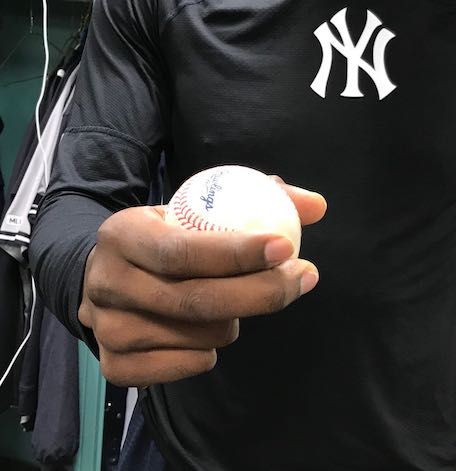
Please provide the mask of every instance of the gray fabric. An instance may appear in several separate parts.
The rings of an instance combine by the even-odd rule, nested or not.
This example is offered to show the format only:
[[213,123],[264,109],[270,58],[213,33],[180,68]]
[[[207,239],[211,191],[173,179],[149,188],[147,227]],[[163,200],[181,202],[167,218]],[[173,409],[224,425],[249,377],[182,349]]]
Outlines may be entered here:
[[0,230],[0,246],[13,257],[20,262],[24,262],[24,253],[27,249],[30,241],[30,235],[31,229],[29,216],[35,217],[37,210],[35,201],[37,194],[44,194],[46,188],[43,158],[43,148],[46,156],[48,174],[50,172],[64,112],[71,100],[78,68],[77,66],[69,78],[49,118],[42,135],[42,146],[37,147],[13,201],[6,211]]
[[[13,258],[0,248],[0,331],[1,335],[0,348],[0,375],[4,372],[8,366],[10,361],[14,354],[17,342],[16,334],[22,330],[23,319],[15,314],[21,312],[22,306],[22,290],[18,264]],[[15,369],[0,389],[0,412],[6,409],[16,401],[15,396]],[[0,193],[3,198],[3,192],[0,187]]]
[[66,463],[76,454],[79,444],[79,386],[78,347],[77,340],[69,334],[65,327],[45,308],[43,315],[40,342],[40,357],[38,402],[34,430],[32,436],[32,445],[35,457],[40,464],[56,466],[60,463]]
[[21,425],[24,431],[29,431],[33,429],[38,401],[38,392],[39,386],[38,379],[40,364],[40,339],[44,309],[44,305],[41,299],[37,299],[34,316],[31,335],[26,345],[23,357],[20,374],[18,397],[18,412],[21,417]]

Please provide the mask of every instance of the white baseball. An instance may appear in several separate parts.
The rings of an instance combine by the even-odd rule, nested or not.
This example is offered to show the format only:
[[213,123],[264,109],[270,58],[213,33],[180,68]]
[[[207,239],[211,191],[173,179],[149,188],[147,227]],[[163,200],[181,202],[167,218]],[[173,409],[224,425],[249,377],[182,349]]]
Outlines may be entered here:
[[182,184],[169,202],[165,217],[166,222],[177,225],[189,230],[248,231],[278,234],[286,237],[293,243],[294,249],[293,257],[298,258],[301,240],[301,224],[295,205],[281,186],[262,172],[247,167],[231,165],[214,167],[197,173]]

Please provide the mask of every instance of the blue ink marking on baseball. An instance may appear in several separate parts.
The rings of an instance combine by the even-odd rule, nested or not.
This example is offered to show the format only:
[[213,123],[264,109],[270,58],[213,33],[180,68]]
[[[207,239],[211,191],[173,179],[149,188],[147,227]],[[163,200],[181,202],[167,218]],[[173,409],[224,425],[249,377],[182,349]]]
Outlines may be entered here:
[[222,188],[218,183],[218,178],[225,172],[219,172],[211,177],[206,183],[206,189],[207,193],[206,196],[200,196],[200,199],[206,203],[205,208],[207,212],[214,207],[214,200],[216,192],[221,190]]

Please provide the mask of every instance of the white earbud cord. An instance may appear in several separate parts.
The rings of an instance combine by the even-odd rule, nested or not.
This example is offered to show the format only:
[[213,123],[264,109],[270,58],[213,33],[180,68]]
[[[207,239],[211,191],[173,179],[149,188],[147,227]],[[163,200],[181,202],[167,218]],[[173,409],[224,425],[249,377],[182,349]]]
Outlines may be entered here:
[[4,374],[0,380],[0,386],[1,388],[11,371],[17,359],[25,346],[31,335],[36,304],[36,291],[35,282],[32,276],[31,280],[32,296],[32,304],[30,316],[30,325],[29,330],[27,334],[10,363],[7,369]]
[[41,90],[40,95],[35,108],[35,118],[36,130],[38,141],[38,145],[42,153],[43,160],[45,188],[47,188],[49,182],[48,167],[46,157],[46,153],[42,141],[40,122],[40,117],[39,113],[41,104],[45,93],[50,57],[49,53],[48,34],[48,23],[47,0],[42,0],[43,8],[43,42],[45,54],[45,60]]
[[[48,167],[46,159],[46,153],[43,145],[40,124],[40,117],[39,113],[41,104],[44,97],[45,92],[50,59],[49,55],[48,32],[48,9],[47,0],[42,0],[43,10],[43,41],[45,56],[45,61],[42,82],[40,95],[35,108],[35,121],[38,144],[42,154],[45,186],[47,188],[49,182]],[[30,316],[30,323],[28,332],[15,354],[4,374],[0,380],[0,388],[2,387],[23,349],[31,336],[36,304],[36,287],[34,278],[31,276],[32,302]]]

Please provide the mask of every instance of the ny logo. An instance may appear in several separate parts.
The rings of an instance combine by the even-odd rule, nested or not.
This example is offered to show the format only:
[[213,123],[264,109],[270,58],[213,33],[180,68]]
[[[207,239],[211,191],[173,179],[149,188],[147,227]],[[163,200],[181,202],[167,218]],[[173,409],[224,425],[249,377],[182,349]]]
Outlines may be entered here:
[[359,74],[361,68],[370,76],[377,88],[380,101],[391,93],[396,87],[390,80],[387,73],[385,63],[385,49],[390,40],[394,38],[395,34],[385,28],[381,29],[376,36],[373,46],[373,66],[363,59],[363,55],[375,31],[383,23],[371,12],[367,10],[367,19],[365,27],[357,44],[354,44],[348,29],[346,18],[347,8],[345,8],[333,16],[331,22],[338,30],[342,42],[333,34],[326,21],[313,32],[320,42],[323,54],[321,66],[317,75],[311,85],[312,90],[325,99],[327,85],[332,65],[333,55],[333,48],[347,58],[347,78],[346,87],[340,96],[349,97],[364,97],[359,88]]

